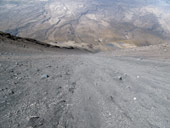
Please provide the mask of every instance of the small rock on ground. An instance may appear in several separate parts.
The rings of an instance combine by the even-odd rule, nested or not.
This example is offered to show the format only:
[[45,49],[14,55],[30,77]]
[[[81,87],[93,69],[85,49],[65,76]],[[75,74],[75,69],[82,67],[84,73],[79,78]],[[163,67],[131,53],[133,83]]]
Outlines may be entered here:
[[47,74],[45,74],[41,76],[41,79],[49,78],[49,75]]

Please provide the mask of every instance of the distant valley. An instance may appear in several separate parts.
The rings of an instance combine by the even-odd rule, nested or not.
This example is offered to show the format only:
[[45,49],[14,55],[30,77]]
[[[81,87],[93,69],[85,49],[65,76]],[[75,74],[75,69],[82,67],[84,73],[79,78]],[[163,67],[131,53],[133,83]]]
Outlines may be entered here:
[[88,47],[92,49],[96,49],[105,50],[121,48],[131,48],[139,46],[144,46],[164,43],[168,43],[170,38],[170,6],[168,1],[164,0],[106,0],[108,1],[100,0],[61,0],[32,0],[28,1],[24,0],[2,0],[0,3],[0,30],[6,32],[10,33],[14,35],[23,37],[32,38],[45,42],[49,44],[55,44],[63,46],[84,47]]

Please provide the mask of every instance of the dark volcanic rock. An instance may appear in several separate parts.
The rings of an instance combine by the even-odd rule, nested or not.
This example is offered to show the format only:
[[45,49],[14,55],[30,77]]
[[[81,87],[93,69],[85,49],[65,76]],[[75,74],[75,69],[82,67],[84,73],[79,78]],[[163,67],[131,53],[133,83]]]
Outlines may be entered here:
[[30,118],[27,126],[32,126],[30,127],[36,128],[43,125],[44,123],[44,119],[39,118],[41,117],[35,116]]

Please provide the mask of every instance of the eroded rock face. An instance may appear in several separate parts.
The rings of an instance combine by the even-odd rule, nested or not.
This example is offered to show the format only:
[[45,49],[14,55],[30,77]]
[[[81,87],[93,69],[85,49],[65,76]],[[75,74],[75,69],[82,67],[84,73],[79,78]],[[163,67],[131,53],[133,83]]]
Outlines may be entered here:
[[63,1],[55,0],[36,0],[28,1],[24,0],[20,1],[2,0],[0,7],[0,30],[16,35],[24,37],[34,38],[51,44],[58,43],[58,45],[69,47],[71,46],[76,47],[88,47],[92,45],[93,49],[101,49],[126,48],[130,48],[138,46],[144,46],[152,44],[157,44],[162,43],[169,40],[170,27],[169,23],[170,17],[170,6],[168,2],[164,0],[115,0],[106,0],[108,1],[100,0],[61,0]]

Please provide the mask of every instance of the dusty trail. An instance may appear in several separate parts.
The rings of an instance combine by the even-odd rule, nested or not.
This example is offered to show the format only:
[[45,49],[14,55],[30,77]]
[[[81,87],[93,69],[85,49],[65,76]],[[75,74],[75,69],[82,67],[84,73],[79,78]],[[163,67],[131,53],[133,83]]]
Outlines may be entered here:
[[[168,128],[170,120],[170,84],[170,79],[167,77],[170,76],[170,63],[151,60],[141,60],[134,58],[116,57],[98,54],[94,55],[49,55],[51,56],[35,55],[34,57],[30,56],[24,59],[25,55],[17,60],[15,55],[8,58],[11,58],[7,60],[1,59],[1,93],[0,114],[1,119],[0,123],[2,128],[24,127],[33,126],[31,127],[51,128],[55,127],[80,128],[100,128],[98,127],[105,128],[122,127],[120,128],[144,127],[148,128],[153,127],[163,127]],[[45,73],[50,77],[43,76]],[[118,79],[121,75],[122,80]]]
[[[96,55],[90,56],[83,56],[84,64],[78,67],[76,73],[75,79],[79,79],[76,82],[77,84],[75,92],[72,98],[72,104],[70,108],[70,113],[71,112],[75,122],[71,121],[67,121],[70,123],[67,127],[71,126],[79,128],[88,128],[95,127],[108,128],[119,127],[124,128],[141,127],[139,128],[146,127],[148,128],[153,127],[169,127],[170,111],[169,107],[170,103],[169,99],[170,85],[169,86],[170,80],[167,78],[170,74],[170,65],[169,63],[146,60],[139,60],[135,58],[111,57],[103,57]],[[123,80],[119,80],[119,76],[121,76]],[[70,120],[69,118],[64,120]]]
[[0,128],[120,128],[168,128],[170,125],[170,78],[170,61],[168,60],[143,58],[139,57],[125,57],[121,56],[117,57],[110,53],[104,53],[92,54],[76,52],[72,52],[67,50],[56,50],[48,48],[44,48],[34,45],[31,49],[31,44],[26,47],[21,45],[17,45],[1,42],[0,49]]

